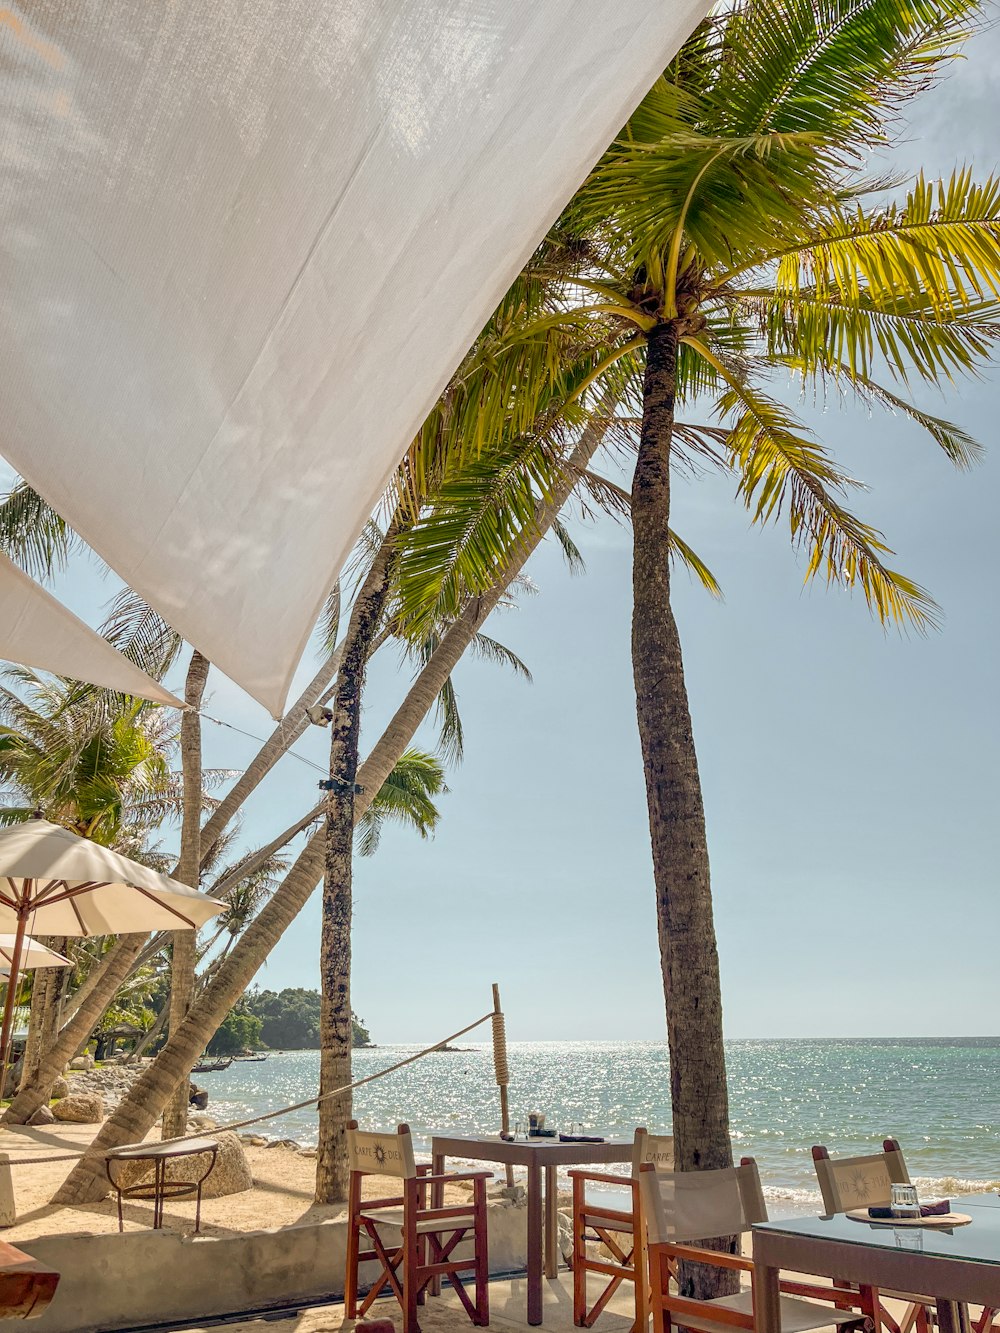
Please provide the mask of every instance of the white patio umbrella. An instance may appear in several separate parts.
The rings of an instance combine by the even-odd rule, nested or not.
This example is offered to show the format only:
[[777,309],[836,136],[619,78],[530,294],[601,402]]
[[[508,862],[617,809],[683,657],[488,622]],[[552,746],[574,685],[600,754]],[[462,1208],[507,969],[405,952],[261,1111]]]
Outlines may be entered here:
[[109,849],[40,818],[35,818],[0,832],[0,927],[15,927],[15,936],[10,958],[10,975],[0,1035],[0,1069],[6,1069],[18,974],[23,964],[24,940],[30,931],[49,935],[84,936],[198,928],[224,909],[223,904]]
[[[43,945],[26,935],[23,939],[19,967],[22,972],[41,968],[72,967],[72,961],[63,955]],[[0,977],[10,976],[13,953],[17,939],[16,934],[0,934]]]

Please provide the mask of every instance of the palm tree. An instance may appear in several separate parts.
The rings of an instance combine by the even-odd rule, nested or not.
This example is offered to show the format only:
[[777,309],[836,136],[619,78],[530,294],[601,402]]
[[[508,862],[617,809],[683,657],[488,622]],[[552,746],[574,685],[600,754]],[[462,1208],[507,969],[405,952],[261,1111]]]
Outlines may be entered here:
[[[961,428],[918,409],[905,392],[910,379],[941,384],[984,363],[1000,331],[1000,185],[991,177],[978,185],[966,170],[933,184],[918,176],[899,203],[892,183],[865,175],[871,152],[887,147],[908,99],[925,90],[971,29],[977,8],[973,0],[907,5],[890,0],[744,0],[702,24],[656,84],[575,198],[547,243],[576,259],[572,280],[563,288],[564,317],[610,329],[600,370],[590,381],[617,401],[616,435],[639,434],[631,494],[621,497],[634,525],[632,661],[647,792],[670,1055],[675,1153],[682,1169],[719,1167],[731,1161],[720,991],[703,806],[677,627],[671,609],[669,552],[684,549],[669,527],[671,470],[707,458],[734,473],[738,494],[758,524],[786,515],[793,542],[807,555],[807,575],[859,588],[878,618],[926,629],[936,614],[927,593],[892,567],[885,538],[846,507],[852,481],[774,391],[779,378],[907,415],[961,468],[973,462],[978,447]],[[401,576],[418,610],[433,616],[448,593],[439,571],[464,563],[469,583],[476,575],[462,548],[476,514],[476,496],[451,488],[451,552],[415,532]],[[708,427],[678,418],[679,408],[717,421]],[[711,1294],[696,1277],[688,1290]]]
[[[633,529],[633,670],[646,783],[669,1043],[675,1154],[681,1169],[713,1168],[731,1162],[719,978],[703,805],[668,564],[671,471],[691,452],[676,415],[680,404],[704,403],[720,422],[713,453],[737,477],[738,493],[758,523],[787,514],[793,542],[807,555],[807,575],[860,588],[877,617],[925,629],[935,620],[928,594],[886,563],[891,553],[879,532],[855,518],[844,504],[851,480],[770,387],[779,376],[906,414],[961,468],[975,459],[976,445],[960,428],[920,411],[905,394],[910,379],[943,383],[984,363],[1000,330],[1000,183],[992,177],[977,185],[967,170],[932,184],[918,176],[898,203],[865,171],[870,153],[888,144],[901,107],[927,84],[966,34],[976,6],[963,0],[906,6],[885,0],[744,0],[704,24],[665,72],[583,187],[563,223],[584,256],[577,279],[593,307],[621,319],[616,374],[631,366],[639,435],[630,506]],[[692,1292],[708,1294],[699,1277],[688,1276]]]
[[168,760],[177,747],[176,722],[170,713],[134,700],[123,700],[116,710],[90,692],[81,693],[74,683],[41,677],[29,669],[12,667],[6,673],[19,692],[0,685],[0,824],[18,823],[40,808],[48,819],[103,844],[117,847],[124,838],[143,838],[180,807],[180,792]]
[[[181,1025],[103,1127],[89,1154],[71,1173],[54,1198],[64,1204],[100,1199],[107,1190],[102,1155],[111,1147],[142,1138],[154,1124],[170,1094],[187,1071],[315,889],[323,873],[325,857],[325,828],[312,834],[283,881],[231,951]],[[493,582],[458,604],[431,655],[419,671],[400,706],[356,773],[361,792],[355,799],[354,821],[362,819],[374,794],[379,792],[450,678],[452,671],[554,522],[593,457],[607,429],[606,411],[581,431],[547,493],[535,495],[530,518],[515,535],[508,554],[493,566]],[[5,1122],[22,1123],[40,1103],[37,1089],[62,1066],[58,1050],[41,1071],[30,1095],[19,1095],[5,1117]],[[128,966],[124,954],[113,964],[112,981]]]

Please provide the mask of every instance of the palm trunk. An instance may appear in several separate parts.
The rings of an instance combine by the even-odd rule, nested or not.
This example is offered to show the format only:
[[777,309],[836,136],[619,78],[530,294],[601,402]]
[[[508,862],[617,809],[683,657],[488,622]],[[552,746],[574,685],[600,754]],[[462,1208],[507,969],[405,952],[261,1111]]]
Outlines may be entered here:
[[[353,606],[334,696],[330,760],[330,789],[327,801],[325,864],[320,962],[321,992],[320,1037],[321,1046],[320,1093],[351,1083],[352,1025],[350,997],[353,843],[361,704],[366,668],[388,595],[392,570],[396,560],[397,527],[393,523]],[[350,1094],[320,1103],[316,1185],[316,1201],[330,1202],[347,1197],[346,1138],[352,1103]]]
[[[640,445],[632,489],[632,519],[634,540],[632,650],[637,712],[646,784],[669,1049],[675,1162],[680,1170],[710,1169],[732,1165],[718,959],[713,919],[704,811],[678,632],[671,605],[668,545],[671,446],[674,418],[678,332],[676,321],[659,325],[649,334]],[[690,1264],[684,1276],[684,1293],[701,1298],[728,1290],[715,1281],[736,1276]]]
[[[86,1157],[75,1168],[51,1201],[55,1204],[79,1204],[98,1201],[108,1192],[103,1155],[112,1148],[142,1138],[154,1124],[175,1085],[211,1037],[315,889],[325,865],[325,828],[311,837],[277,891],[237,943],[227,961],[190,1010],[178,1033],[174,1034],[103,1127]],[[507,566],[494,589],[474,601],[447,632],[418,677],[384,733],[358,771],[357,782],[364,790],[355,800],[354,817],[359,820],[410,742],[461,655],[544,535],[603,439],[612,405],[607,401],[601,408],[601,419],[586,428],[573,452],[564,477],[548,503],[540,507],[536,529],[531,539]]]
[[159,1036],[165,1028],[169,1015],[169,1006],[165,1004],[153,1023],[127,1057],[126,1063],[131,1063],[141,1059],[147,1049]]
[[340,646],[326,659],[299,697],[288,709],[267,740],[227,794],[222,799],[201,830],[201,858],[208,857],[219,838],[242,805],[290,747],[304,732],[309,724],[304,709],[319,699],[337,672],[341,650]]
[[[36,1076],[43,1052],[51,1046],[57,1035],[59,1018],[59,1005],[63,976],[61,969],[46,968],[35,970],[33,983],[26,1045],[21,1065],[20,1082],[23,1087]],[[66,944],[65,937],[36,937],[39,942],[58,952],[65,952]]]
[[102,973],[102,985],[92,989],[60,1032],[58,1040],[43,1054],[36,1077],[19,1091],[0,1120],[1,1124],[23,1124],[48,1098],[52,1085],[69,1060],[73,1058],[88,1039],[105,1011],[110,999],[128,976],[135,958],[141,950],[146,938],[144,934],[121,936],[117,949],[107,956],[111,960]]
[[[25,1123],[38,1107],[48,1101],[51,1085],[67,1062],[75,1056],[114,997],[115,992],[144,958],[149,936],[131,935],[119,939],[94,967],[64,1008],[63,1026],[36,1079],[22,1081],[22,1090],[0,1118],[0,1124]],[[313,702],[336,671],[340,650],[329,657],[299,699],[290,709],[239,782],[240,794],[236,800],[230,792],[206,824],[202,835],[205,856],[242,803],[299,736],[306,725],[303,710],[305,704]],[[284,845],[316,816],[312,815],[274,844],[275,850]],[[83,1010],[90,1018],[86,1031],[82,1031],[84,1024],[74,1022],[77,1013]],[[51,1070],[57,1063],[58,1067],[46,1082],[40,1082],[41,1070]]]
[[[192,654],[185,684],[185,703],[189,706],[181,716],[180,745],[182,773],[182,819],[180,855],[175,876],[179,881],[193,888],[199,885],[202,795],[203,791],[201,723],[200,710],[210,667],[209,660],[196,650]],[[171,1032],[179,1027],[189,1009],[194,991],[197,934],[195,930],[173,931],[169,1025]],[[189,1098],[189,1081],[183,1080],[163,1112],[163,1137],[168,1138],[183,1135],[187,1125]]]

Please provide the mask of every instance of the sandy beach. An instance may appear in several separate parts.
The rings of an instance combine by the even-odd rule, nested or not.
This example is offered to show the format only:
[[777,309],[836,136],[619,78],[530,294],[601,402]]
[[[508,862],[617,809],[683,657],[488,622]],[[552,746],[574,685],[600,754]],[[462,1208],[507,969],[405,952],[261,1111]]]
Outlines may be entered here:
[[[41,1236],[98,1234],[117,1231],[117,1207],[113,1194],[99,1203],[76,1207],[52,1207],[48,1201],[74,1165],[71,1161],[57,1160],[64,1154],[80,1150],[92,1141],[97,1127],[90,1125],[58,1125],[39,1127],[15,1127],[0,1129],[0,1151],[10,1155],[18,1223],[2,1232],[4,1239],[16,1245]],[[243,1144],[254,1180],[254,1189],[202,1202],[201,1232],[206,1235],[223,1235],[266,1228],[276,1228],[342,1216],[345,1210],[339,1205],[321,1205],[314,1203],[315,1156],[277,1143],[267,1148]],[[164,1227],[187,1234],[194,1229],[195,1200],[171,1202],[165,1210]],[[152,1220],[152,1204],[144,1201],[128,1201],[123,1219],[126,1231],[148,1229]],[[393,1186],[379,1177],[368,1178],[365,1193],[374,1198],[393,1191]],[[25,1166],[13,1165],[18,1158],[51,1158]],[[446,1192],[449,1200],[460,1198],[460,1185]],[[157,1130],[148,1139],[158,1139]]]

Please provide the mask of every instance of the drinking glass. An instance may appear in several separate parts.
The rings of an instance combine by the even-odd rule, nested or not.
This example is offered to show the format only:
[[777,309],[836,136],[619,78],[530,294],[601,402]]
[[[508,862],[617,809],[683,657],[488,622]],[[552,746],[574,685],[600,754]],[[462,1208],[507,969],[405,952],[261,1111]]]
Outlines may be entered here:
[[902,1184],[892,1183],[891,1188],[890,1210],[893,1218],[919,1218],[921,1214],[916,1187],[911,1184]]
[[908,1227],[904,1228],[893,1228],[896,1248],[911,1251],[922,1251],[924,1246],[924,1236],[923,1229],[918,1227]]

